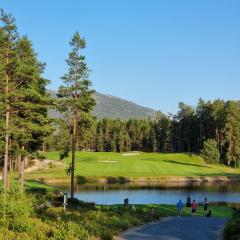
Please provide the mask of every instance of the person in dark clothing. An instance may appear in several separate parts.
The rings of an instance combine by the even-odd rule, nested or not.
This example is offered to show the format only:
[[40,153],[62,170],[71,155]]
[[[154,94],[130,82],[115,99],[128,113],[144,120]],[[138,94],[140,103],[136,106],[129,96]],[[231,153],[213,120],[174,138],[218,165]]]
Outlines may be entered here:
[[124,207],[128,207],[129,201],[129,199],[127,198],[125,199],[124,200]]
[[206,197],[205,196],[204,203],[204,212],[206,213],[208,209],[208,205],[209,203]]
[[186,202],[187,212],[190,213],[191,209],[191,198],[189,194],[188,194]]

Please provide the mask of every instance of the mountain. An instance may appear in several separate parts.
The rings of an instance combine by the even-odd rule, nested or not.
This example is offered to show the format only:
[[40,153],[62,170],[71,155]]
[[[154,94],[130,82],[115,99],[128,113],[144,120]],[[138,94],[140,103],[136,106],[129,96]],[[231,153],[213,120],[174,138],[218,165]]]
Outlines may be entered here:
[[[126,120],[126,119],[133,118],[142,119],[150,117],[151,118],[155,118],[156,114],[156,111],[152,109],[141,106],[130,101],[109,95],[107,95],[96,92],[95,94],[96,104],[93,111],[93,115],[97,117],[98,118],[109,118],[114,119],[118,118]],[[50,110],[50,115],[53,117],[61,117],[60,113],[54,110]],[[52,90],[48,90],[50,94],[54,97],[56,97],[57,91]]]

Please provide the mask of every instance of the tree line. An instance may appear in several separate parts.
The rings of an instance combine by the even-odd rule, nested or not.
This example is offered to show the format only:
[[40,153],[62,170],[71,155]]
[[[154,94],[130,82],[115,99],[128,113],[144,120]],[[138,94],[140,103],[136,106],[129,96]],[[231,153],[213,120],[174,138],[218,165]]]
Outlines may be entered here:
[[[196,108],[183,103],[179,103],[179,110],[177,114],[173,115],[168,115],[158,112],[156,119],[131,119],[127,120],[114,119],[103,119],[99,120],[92,118],[82,116],[81,121],[79,121],[79,131],[77,139],[77,150],[122,152],[127,151],[138,151],[172,153],[177,152],[190,152],[199,154],[204,147],[204,143],[209,139],[214,140],[217,150],[220,155],[219,161],[229,166],[238,167],[240,160],[240,101],[225,101],[221,100],[207,101],[200,99]],[[65,119],[60,121],[57,131],[45,143],[48,149],[57,150],[64,155],[70,145],[68,136],[69,128],[68,123]]]

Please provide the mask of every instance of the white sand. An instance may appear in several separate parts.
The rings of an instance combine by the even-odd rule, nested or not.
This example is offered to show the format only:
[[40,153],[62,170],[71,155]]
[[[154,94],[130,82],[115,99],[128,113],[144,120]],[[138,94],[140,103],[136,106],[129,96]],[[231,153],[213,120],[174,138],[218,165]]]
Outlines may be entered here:
[[117,163],[117,161],[105,160],[101,161],[97,161],[99,162],[104,163]]
[[121,155],[123,156],[135,156],[140,155],[140,153],[134,152],[132,153],[125,153]]

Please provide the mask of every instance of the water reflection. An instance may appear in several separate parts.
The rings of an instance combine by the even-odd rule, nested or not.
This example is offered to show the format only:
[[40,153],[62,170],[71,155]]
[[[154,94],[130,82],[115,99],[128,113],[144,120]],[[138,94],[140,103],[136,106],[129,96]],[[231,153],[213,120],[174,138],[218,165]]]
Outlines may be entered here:
[[[188,193],[191,195],[192,199],[196,199],[198,202],[202,202],[204,200],[204,196],[208,198],[210,202],[224,202],[228,203],[233,202],[240,203],[240,183],[236,182],[226,183],[221,182],[215,183],[199,183],[195,182],[187,185],[182,183],[171,183],[165,184],[153,183],[148,185],[139,183],[115,184],[80,184],[76,186],[76,192],[75,196],[79,199],[84,201],[95,202],[98,204],[122,204],[124,198],[129,198],[130,203],[135,204],[175,204],[181,198],[184,202]],[[69,192],[68,186],[61,186],[60,189],[65,192]]]

